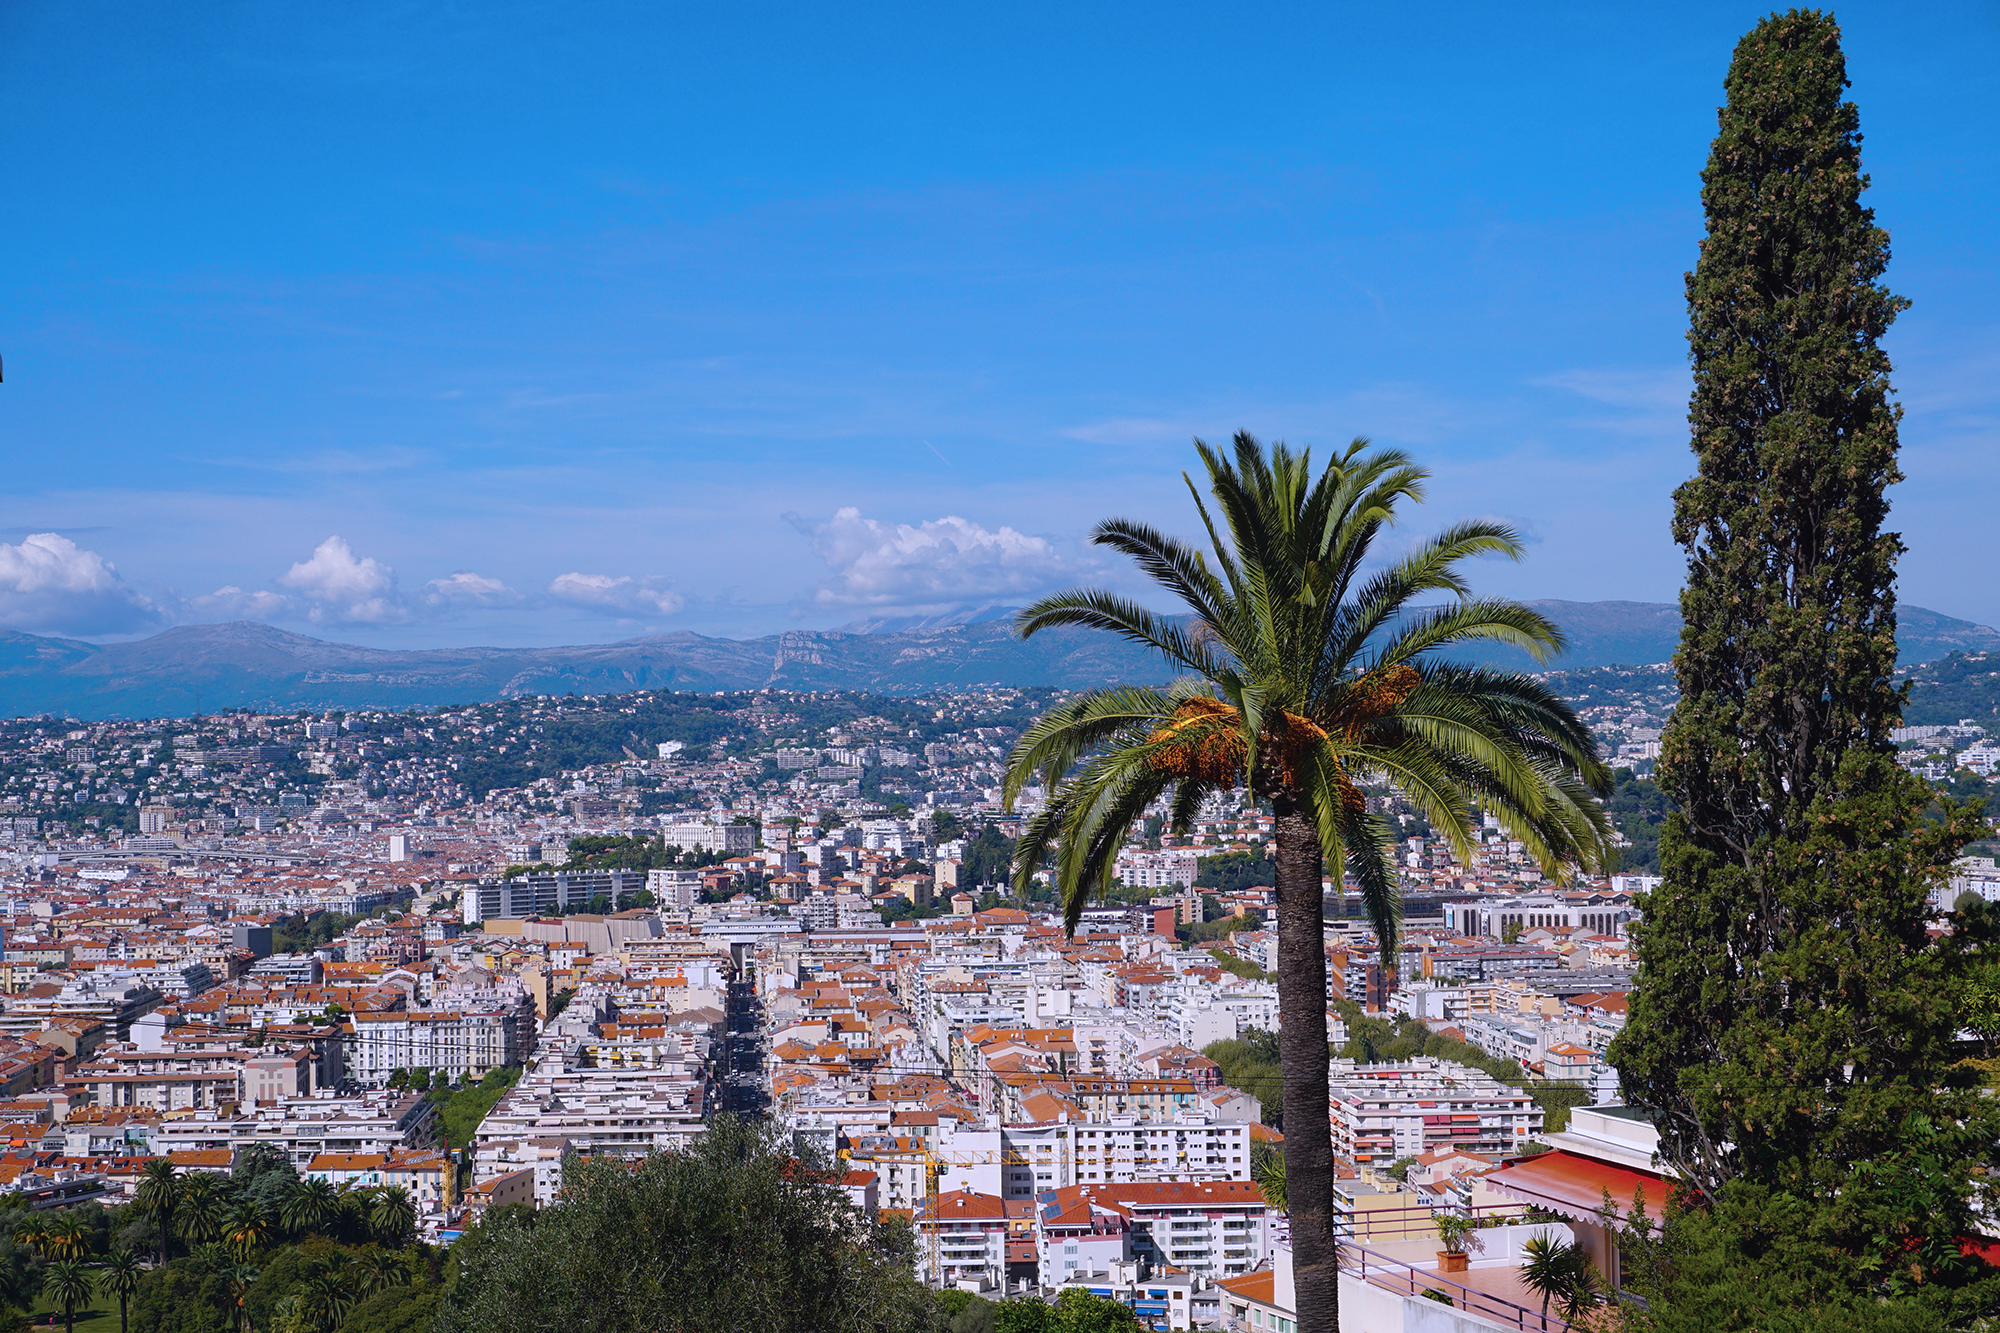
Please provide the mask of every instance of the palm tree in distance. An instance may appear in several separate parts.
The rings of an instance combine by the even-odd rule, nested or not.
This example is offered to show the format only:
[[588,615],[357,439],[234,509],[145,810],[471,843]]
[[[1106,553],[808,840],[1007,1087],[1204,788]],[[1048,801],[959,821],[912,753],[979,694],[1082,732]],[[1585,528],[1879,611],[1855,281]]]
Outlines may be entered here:
[[154,1222],[159,1238],[159,1262],[163,1265],[167,1262],[170,1234],[182,1183],[170,1158],[163,1158],[146,1163],[135,1197],[142,1214]]
[[[1491,815],[1550,873],[1609,862],[1609,822],[1595,799],[1611,786],[1590,734],[1564,702],[1526,675],[1451,664],[1439,655],[1472,640],[1513,644],[1540,660],[1564,646],[1557,627],[1522,604],[1474,597],[1458,566],[1475,555],[1521,555],[1518,536],[1497,523],[1458,523],[1371,575],[1364,566],[1401,500],[1420,501],[1426,474],[1398,450],[1371,451],[1361,439],[1315,476],[1308,455],[1238,434],[1231,457],[1196,440],[1222,527],[1186,477],[1212,548],[1202,552],[1141,523],[1114,519],[1098,526],[1093,540],[1127,555],[1192,614],[1188,624],[1105,591],[1072,590],[1023,609],[1017,622],[1023,636],[1060,625],[1103,629],[1158,652],[1184,676],[1168,689],[1130,687],[1093,691],[1058,705],[1026,731],[1014,750],[1005,792],[1010,803],[1037,780],[1051,790],[1016,849],[1015,880],[1021,892],[1050,858],[1072,932],[1088,899],[1112,887],[1115,858],[1149,808],[1165,808],[1175,833],[1185,836],[1206,801],[1244,786],[1274,814],[1286,1180],[1300,1333],[1338,1330],[1337,1252],[1333,1227],[1322,871],[1331,863],[1359,886],[1388,972],[1397,962],[1398,894],[1386,818],[1370,812],[1364,787],[1385,784],[1411,803],[1469,865],[1477,811]],[[1425,609],[1417,600],[1443,594],[1446,603]]]
[[224,1238],[239,1263],[246,1262],[264,1242],[268,1233],[269,1225],[261,1209],[248,1199],[241,1199],[231,1210],[224,1224]]
[[192,1172],[183,1178],[176,1208],[175,1226],[182,1238],[188,1241],[191,1249],[215,1240],[222,1234],[228,1201],[218,1177],[204,1172]]
[[80,1261],[64,1259],[49,1264],[44,1274],[43,1289],[60,1308],[64,1318],[66,1333],[73,1333],[74,1315],[78,1308],[87,1306],[94,1292],[93,1274]]
[[127,1311],[129,1299],[138,1284],[142,1270],[137,1256],[127,1250],[119,1249],[111,1252],[102,1263],[100,1282],[105,1291],[117,1299],[119,1305],[120,1333],[127,1333]]
[[416,1214],[415,1204],[408,1190],[400,1186],[389,1186],[382,1189],[375,1197],[370,1214],[371,1229],[378,1242],[393,1249],[405,1243],[415,1228]]
[[402,1256],[392,1251],[379,1249],[368,1253],[362,1259],[363,1272],[360,1281],[361,1291],[371,1296],[383,1290],[408,1284],[411,1280],[409,1266]]
[[296,1182],[288,1192],[282,1207],[282,1215],[285,1225],[300,1236],[322,1231],[337,1214],[341,1205],[338,1193],[329,1181],[318,1178],[304,1178]]
[[227,1271],[229,1291],[236,1314],[236,1322],[240,1333],[249,1333],[250,1325],[247,1297],[260,1272],[256,1268],[240,1264]]
[[88,1238],[80,1221],[74,1214],[63,1212],[49,1219],[40,1230],[37,1238],[44,1257],[54,1260],[81,1260],[88,1249]]

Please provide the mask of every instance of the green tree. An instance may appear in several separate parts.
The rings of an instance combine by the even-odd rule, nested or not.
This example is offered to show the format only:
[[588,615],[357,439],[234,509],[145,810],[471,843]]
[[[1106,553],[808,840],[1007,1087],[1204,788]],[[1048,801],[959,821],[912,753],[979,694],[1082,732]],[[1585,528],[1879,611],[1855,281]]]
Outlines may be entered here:
[[221,1236],[228,1216],[229,1202],[219,1178],[206,1172],[195,1172],[183,1177],[175,1215],[175,1226],[180,1236],[193,1247],[212,1242]]
[[1522,1245],[1522,1263],[1519,1270],[1523,1283],[1541,1299],[1541,1314],[1545,1326],[1551,1301],[1555,1302],[1567,1321],[1575,1322],[1595,1299],[1596,1276],[1592,1262],[1579,1244],[1557,1239],[1552,1233],[1542,1232],[1529,1237]]
[[300,1297],[302,1314],[322,1333],[331,1333],[339,1327],[349,1311],[354,1307],[359,1295],[354,1286],[342,1273],[329,1268],[318,1272],[309,1279]]
[[374,1250],[364,1255],[361,1261],[362,1271],[361,1288],[364,1294],[370,1296],[392,1287],[407,1284],[411,1279],[409,1266],[400,1255],[387,1250]]
[[407,1189],[399,1186],[390,1186],[380,1191],[376,1196],[370,1210],[370,1225],[377,1242],[392,1249],[406,1244],[414,1233],[416,1217],[415,1203]]
[[246,1262],[263,1244],[268,1236],[269,1225],[263,1210],[251,1199],[242,1199],[234,1206],[226,1217],[223,1227],[223,1238],[239,1262]]
[[1132,1309],[1117,1301],[1077,1289],[1064,1290],[1052,1304],[1033,1297],[1020,1297],[1000,1303],[994,1308],[992,1327],[995,1333],[1138,1333],[1143,1328]]
[[282,1207],[281,1217],[286,1227],[296,1234],[306,1235],[321,1231],[337,1216],[340,1205],[338,1193],[329,1181],[316,1178],[305,1178],[297,1181],[288,1192]]
[[44,1275],[44,1291],[53,1303],[60,1308],[64,1319],[66,1333],[73,1333],[76,1309],[87,1307],[95,1289],[91,1271],[81,1262],[70,1259],[62,1259],[48,1265]]
[[512,1333],[553,1328],[588,1328],[603,1333],[634,1333],[661,1328],[758,1330],[762,1333],[803,1333],[830,1328],[886,1332],[935,1327],[936,1299],[908,1274],[906,1260],[881,1254],[874,1229],[862,1226],[837,1181],[777,1130],[721,1117],[689,1150],[650,1157],[638,1164],[587,1158],[566,1171],[564,1199],[521,1223],[509,1218],[490,1218],[452,1248],[458,1275],[438,1319],[437,1333]]
[[249,1333],[250,1323],[248,1300],[253,1284],[259,1276],[258,1269],[244,1265],[238,1265],[227,1273],[228,1287],[236,1324],[241,1333]]
[[1282,1151],[1266,1143],[1258,1143],[1253,1147],[1251,1176],[1267,1206],[1278,1212],[1287,1212],[1285,1163]]
[[128,1250],[118,1249],[108,1254],[102,1264],[100,1282],[104,1290],[119,1302],[120,1333],[127,1333],[127,1311],[129,1299],[139,1282],[142,1269],[137,1256]]
[[341,1326],[341,1333],[429,1333],[435,1319],[442,1293],[433,1286],[400,1285],[386,1288],[358,1302],[348,1314]]
[[170,1159],[162,1158],[149,1163],[143,1168],[135,1199],[140,1213],[154,1224],[158,1232],[159,1262],[163,1265],[167,1262],[169,1239],[182,1182]]
[[[1322,873],[1330,864],[1353,878],[1365,899],[1386,961],[1398,957],[1397,881],[1387,820],[1370,812],[1359,774],[1386,779],[1470,860],[1475,807],[1495,816],[1554,876],[1568,866],[1609,862],[1609,825],[1594,799],[1611,785],[1589,732],[1563,701],[1529,677],[1441,661],[1456,644],[1497,640],[1543,656],[1563,646],[1557,628],[1521,604],[1473,598],[1458,566],[1478,554],[1520,555],[1518,537],[1495,523],[1456,524],[1373,575],[1363,573],[1374,543],[1403,500],[1420,500],[1426,474],[1399,452],[1355,445],[1316,475],[1307,455],[1237,435],[1233,460],[1197,440],[1223,530],[1187,479],[1213,548],[1200,552],[1142,524],[1116,519],[1099,525],[1094,540],[1126,554],[1193,615],[1188,626],[1104,591],[1074,591],[1047,598],[1019,614],[1022,634],[1070,624],[1108,630],[1160,653],[1184,678],[1170,689],[1127,688],[1087,692],[1050,710],[1017,744],[1005,787],[1010,800],[1034,780],[1052,789],[1015,851],[1018,883],[1051,856],[1072,930],[1088,898],[1110,889],[1115,856],[1152,803],[1167,800],[1175,833],[1186,836],[1204,801],[1245,784],[1275,815],[1279,996],[1288,1183],[1300,1329],[1320,1333],[1339,1327],[1328,1092]],[[1453,600],[1426,611],[1418,603],[1441,593]]]
[[1971,1228],[1972,1174],[1991,1158],[2000,1116],[1957,1062],[1948,962],[1927,936],[1929,893],[1978,824],[1968,808],[1950,803],[1935,824],[1921,818],[1930,792],[1896,764],[1891,737],[1907,692],[1895,686],[1897,537],[1883,531],[1886,487],[1899,479],[1896,408],[1879,339],[1906,302],[1882,286],[1889,240],[1861,200],[1860,137],[1837,26],[1829,15],[1798,9],[1763,20],[1736,47],[1703,188],[1708,232],[1687,288],[1695,385],[1689,413],[1698,472],[1675,495],[1674,535],[1690,557],[1675,670],[1682,694],[1665,731],[1657,780],[1672,808],[1660,829],[1661,885],[1633,931],[1639,967],[1628,1027],[1610,1050],[1628,1098],[1654,1113],[1664,1157],[1716,1201],[1736,1184],[1802,1200],[1828,1254],[1858,1256],[1846,1272],[1883,1292],[1899,1278],[1941,1285],[1937,1256]]

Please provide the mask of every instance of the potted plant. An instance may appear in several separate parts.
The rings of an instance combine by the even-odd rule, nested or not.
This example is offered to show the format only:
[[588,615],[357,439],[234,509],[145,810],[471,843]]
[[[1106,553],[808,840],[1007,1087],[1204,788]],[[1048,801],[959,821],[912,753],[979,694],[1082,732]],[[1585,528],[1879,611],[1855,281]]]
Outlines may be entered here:
[[1438,1253],[1438,1271],[1446,1273],[1465,1272],[1469,1265],[1468,1244],[1478,1244],[1472,1236],[1475,1224],[1471,1218],[1453,1213],[1442,1213],[1433,1218],[1442,1248]]

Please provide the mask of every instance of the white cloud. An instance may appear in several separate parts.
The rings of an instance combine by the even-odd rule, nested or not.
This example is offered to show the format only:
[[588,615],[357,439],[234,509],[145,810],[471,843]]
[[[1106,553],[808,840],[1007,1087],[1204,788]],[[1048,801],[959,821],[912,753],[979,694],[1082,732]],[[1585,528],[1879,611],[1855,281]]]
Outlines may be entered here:
[[263,620],[283,617],[294,609],[292,600],[279,594],[263,590],[247,591],[234,585],[225,585],[211,594],[194,598],[189,605],[198,618],[224,617],[230,619],[254,619]]
[[72,540],[51,532],[26,536],[18,545],[0,543],[0,625],[34,631],[91,635],[127,633],[159,625],[162,611],[153,601],[123,581],[113,565],[96,552],[78,547]]
[[517,606],[525,601],[523,596],[500,580],[486,577],[470,571],[462,571],[446,577],[431,580],[425,585],[424,596],[432,605],[442,607],[479,607],[483,608]]
[[655,577],[639,578],[570,572],[556,577],[548,587],[548,594],[558,601],[585,608],[607,611],[626,617],[651,618],[677,613],[685,606],[684,596],[670,589],[665,580]]
[[414,616],[397,589],[393,569],[370,557],[357,557],[344,539],[335,534],[321,543],[307,560],[295,564],[276,582],[297,592],[304,601],[306,619],[315,622],[378,624],[406,623]]
[[935,610],[966,603],[1036,595],[1072,575],[1071,563],[1049,541],[1003,526],[992,530],[954,515],[913,525],[864,518],[856,507],[843,507],[827,522],[810,530],[814,549],[833,571],[833,577],[816,589],[815,600],[823,604],[902,607],[911,610]]

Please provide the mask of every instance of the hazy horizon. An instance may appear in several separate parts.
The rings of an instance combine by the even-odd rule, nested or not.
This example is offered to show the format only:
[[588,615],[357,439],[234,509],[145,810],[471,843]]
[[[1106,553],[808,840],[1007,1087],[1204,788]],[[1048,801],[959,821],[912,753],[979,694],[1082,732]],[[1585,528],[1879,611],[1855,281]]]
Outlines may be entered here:
[[[497,4],[449,12],[371,2],[320,9],[235,2],[160,13],[90,2],[0,9],[0,86],[17,206],[0,216],[11,281],[0,297],[0,424],[13,482],[0,502],[0,626],[92,639],[244,617],[367,647],[563,645],[680,629],[732,638],[1030,598],[1075,581],[1138,586],[1085,540],[1094,522],[1122,513],[1192,536],[1189,439],[1246,430],[1328,452],[1359,433],[1411,451],[1437,475],[1397,540],[1482,515],[1520,528],[1529,558],[1476,566],[1480,591],[1534,599],[1673,601],[1684,566],[1666,531],[1672,489],[1687,476],[1683,278],[1702,230],[1698,188],[1731,47],[1767,6],[1724,2],[1610,14],[1597,8],[1216,12],[1199,6],[1013,7],[998,12]],[[1890,334],[1909,480],[1893,491],[1904,601],[2000,624],[2000,589],[1982,574],[2000,450],[2000,292],[1988,233],[2000,192],[1986,135],[2000,64],[2000,10],[1866,4],[1840,9],[1874,207],[1895,240],[1888,285],[1914,302]]]

